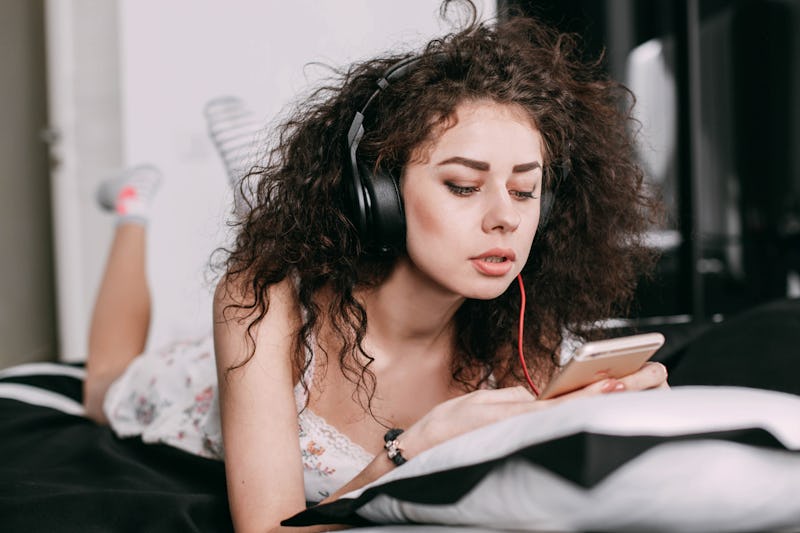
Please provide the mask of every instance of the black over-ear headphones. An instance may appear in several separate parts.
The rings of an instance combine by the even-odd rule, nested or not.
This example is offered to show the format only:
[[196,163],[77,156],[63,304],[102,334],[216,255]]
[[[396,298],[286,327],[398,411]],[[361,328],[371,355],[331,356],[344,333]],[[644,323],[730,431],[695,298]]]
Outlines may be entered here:
[[357,150],[365,131],[363,123],[367,110],[380,93],[393,82],[406,76],[419,61],[419,57],[413,56],[396,63],[387,69],[377,81],[377,88],[367,100],[361,110],[356,113],[348,130],[346,147],[349,158],[349,181],[346,186],[348,190],[348,213],[365,248],[385,253],[402,249],[405,243],[405,215],[399,187],[399,178],[380,168],[375,171],[368,165],[359,160]]

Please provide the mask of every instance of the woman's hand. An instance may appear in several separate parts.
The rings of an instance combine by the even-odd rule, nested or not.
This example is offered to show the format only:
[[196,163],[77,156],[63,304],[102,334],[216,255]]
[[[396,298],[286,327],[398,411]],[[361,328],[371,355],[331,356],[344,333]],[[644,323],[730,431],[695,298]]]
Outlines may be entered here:
[[619,379],[605,379],[564,395],[546,400],[538,400],[524,387],[520,386],[491,390],[479,390],[447,401],[435,407],[407,430],[401,438],[403,455],[409,459],[430,448],[459,435],[484,426],[516,415],[548,408],[565,401],[577,398],[617,392],[668,388],[666,368],[662,364],[650,362],[634,373]]
[[615,381],[617,381],[622,384],[624,388],[619,390],[627,390],[632,391],[652,389],[670,389],[667,381],[668,373],[666,368],[663,364],[656,362],[648,362],[638,371]]
[[442,403],[435,407],[404,432],[400,438],[403,455],[409,459],[430,448],[450,439],[472,430],[512,416],[544,408],[547,401],[537,402],[534,396],[524,387],[517,386],[493,390],[478,390]]

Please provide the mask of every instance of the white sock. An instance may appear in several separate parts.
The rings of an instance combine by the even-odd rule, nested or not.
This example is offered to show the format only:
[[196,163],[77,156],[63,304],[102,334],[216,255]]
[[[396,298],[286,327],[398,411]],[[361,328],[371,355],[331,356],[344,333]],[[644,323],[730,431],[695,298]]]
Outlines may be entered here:
[[97,189],[97,201],[101,208],[116,214],[118,224],[125,223],[133,223],[146,225],[150,215],[150,207],[158,189],[162,178],[161,172],[153,165],[139,165],[127,169],[103,181]]
[[221,97],[211,100],[205,107],[204,112],[210,137],[225,165],[229,182],[234,193],[234,206],[236,214],[243,215],[248,209],[248,199],[250,191],[246,183],[242,192],[242,181],[254,165],[258,151],[257,134],[263,127],[254,114],[245,104],[242,100],[236,97]]

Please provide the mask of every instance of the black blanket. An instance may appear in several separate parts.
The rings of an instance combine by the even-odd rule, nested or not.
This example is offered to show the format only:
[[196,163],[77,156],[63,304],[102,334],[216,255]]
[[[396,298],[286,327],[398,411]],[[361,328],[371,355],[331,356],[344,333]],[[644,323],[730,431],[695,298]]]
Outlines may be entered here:
[[110,429],[80,416],[67,414],[58,408],[30,404],[38,399],[25,394],[39,388],[60,393],[80,402],[80,378],[48,374],[47,365],[31,365],[32,374],[0,378],[0,395],[15,396],[21,399],[0,398],[0,530],[11,532],[79,532],[206,531],[223,532],[232,530],[225,487],[223,463],[194,456],[164,445],[147,445],[136,439],[118,439]]

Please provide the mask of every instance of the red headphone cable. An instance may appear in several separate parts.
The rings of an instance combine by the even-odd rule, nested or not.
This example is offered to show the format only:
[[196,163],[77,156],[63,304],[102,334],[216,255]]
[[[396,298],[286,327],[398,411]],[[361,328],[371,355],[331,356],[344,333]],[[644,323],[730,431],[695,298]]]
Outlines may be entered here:
[[526,295],[522,277],[520,272],[517,277],[521,298],[519,323],[518,340],[518,349],[519,357],[525,377],[530,387],[536,396],[539,397],[539,390],[533,382],[530,376],[524,356],[523,350],[524,318],[526,303]]

